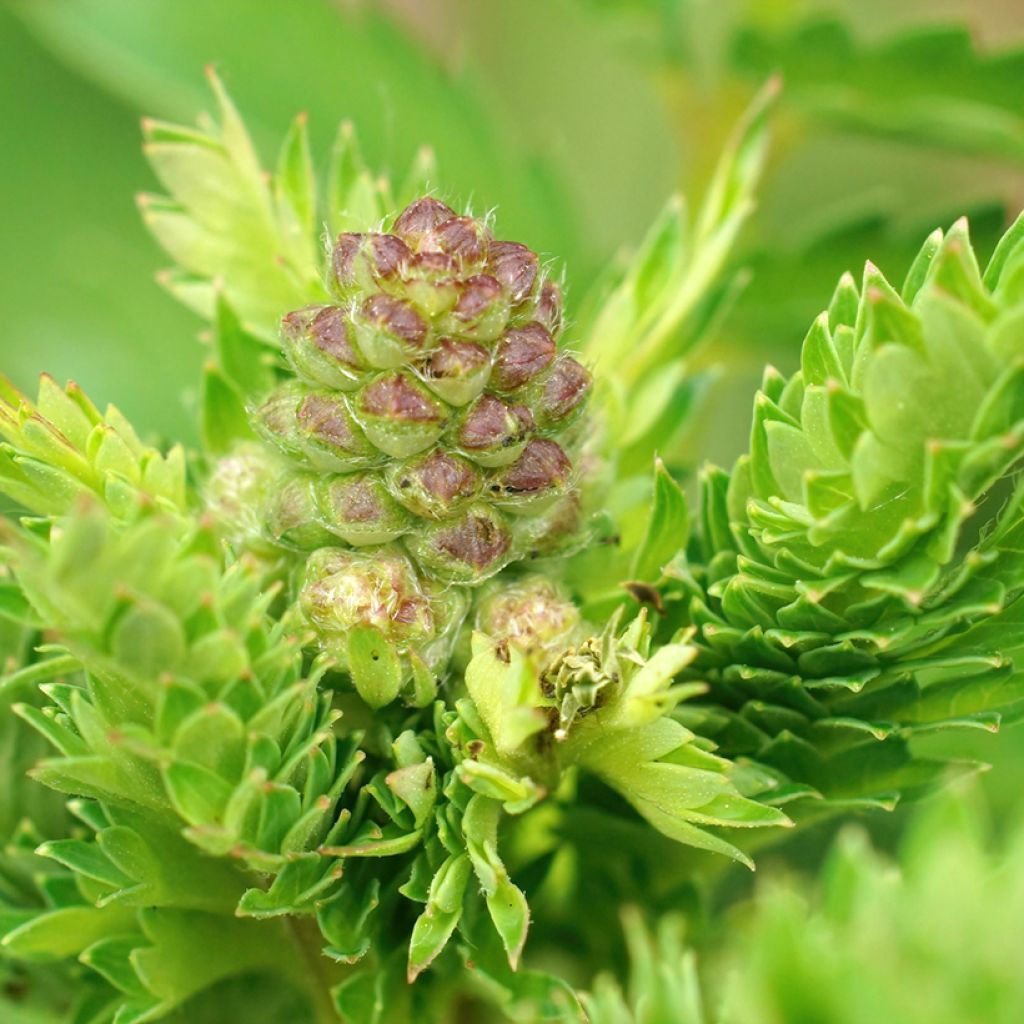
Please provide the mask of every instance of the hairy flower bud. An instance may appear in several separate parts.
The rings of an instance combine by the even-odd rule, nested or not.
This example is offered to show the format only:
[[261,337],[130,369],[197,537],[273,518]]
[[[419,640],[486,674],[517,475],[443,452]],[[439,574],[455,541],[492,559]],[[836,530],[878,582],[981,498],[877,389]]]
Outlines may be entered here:
[[420,376],[432,392],[450,405],[463,406],[481,394],[489,379],[491,372],[491,358],[488,349],[477,343],[446,338],[440,341],[431,356],[420,365]]
[[541,438],[533,438],[515,462],[491,475],[487,487],[491,499],[516,511],[537,510],[546,507],[563,494],[572,477],[572,463],[560,446],[552,440]]
[[510,311],[508,298],[500,282],[491,275],[481,274],[466,279],[460,283],[456,303],[445,323],[447,332],[486,342],[493,341],[500,336],[509,321]]
[[513,406],[493,395],[485,393],[461,414],[457,425],[456,442],[474,462],[489,467],[507,465],[517,458],[525,446],[529,433],[533,426],[533,416],[526,406]]
[[444,670],[454,641],[469,606],[464,591],[451,587],[442,588],[421,577],[407,555],[393,545],[369,549],[353,550],[331,547],[314,551],[306,562],[298,605],[319,637],[321,647],[336,657],[343,669],[348,664],[350,638],[356,630],[374,629],[404,660],[402,675],[408,679],[413,670],[405,657],[413,653],[434,672]]
[[361,546],[384,543],[398,538],[410,528],[410,516],[393,498],[379,474],[363,472],[321,479],[316,489],[317,508],[323,525],[327,530],[354,546]]
[[502,517],[495,510],[484,504],[475,504],[458,517],[436,524],[426,524],[406,539],[406,545],[426,571],[446,582],[459,583],[472,583],[481,581],[495,574],[507,564],[512,556],[512,534]]
[[258,546],[264,531],[264,505],[287,464],[278,456],[259,444],[243,444],[221,459],[213,466],[204,488],[205,503],[221,535],[240,548]]
[[497,241],[490,244],[488,266],[490,271],[502,286],[513,305],[520,303],[530,295],[537,279],[539,264],[537,255],[520,243],[505,241]]
[[357,309],[354,318],[356,340],[361,354],[371,366],[380,369],[400,367],[414,358],[426,346],[429,330],[427,323],[411,302],[386,294],[380,293],[367,297]]
[[530,322],[523,327],[507,330],[497,347],[493,376],[494,387],[502,391],[512,391],[530,382],[551,364],[555,357],[556,345],[548,330],[537,322]]
[[579,610],[562,587],[538,573],[519,577],[493,579],[482,589],[476,603],[475,628],[495,640],[514,646],[529,655],[542,670],[562,652],[583,638],[583,629]]
[[[566,550],[579,540],[579,494],[585,421],[579,419],[591,387],[590,374],[573,357],[558,352],[563,303],[559,286],[542,275],[538,255],[520,243],[494,239],[488,224],[428,196],[416,200],[374,232],[339,234],[332,255],[330,283],[337,301],[294,311],[283,319],[282,334],[287,360],[300,379],[276,388],[254,412],[259,431],[290,459],[293,473],[321,472],[310,515],[323,542],[368,550],[384,543],[409,554],[421,571],[447,583],[477,585],[510,563]],[[309,490],[294,484],[274,517],[282,543],[299,544],[292,520],[295,510],[309,505]]]
[[427,454],[390,467],[388,471],[388,482],[392,494],[403,506],[417,516],[433,519],[449,518],[480,493],[482,477],[479,469],[463,457],[435,448]]
[[263,507],[264,526],[267,537],[277,544],[300,550],[311,550],[333,542],[332,535],[320,524],[315,491],[318,483],[318,475],[311,473],[291,473],[280,478],[271,490]]
[[353,327],[349,316],[343,308],[335,306],[312,306],[289,314],[282,320],[282,333],[286,356],[299,377],[313,384],[349,391],[357,387],[366,364],[355,347]]
[[446,424],[447,414],[444,405],[435,398],[424,385],[408,373],[396,372],[378,376],[365,385],[355,396],[355,413],[367,436],[377,448],[390,456],[404,458],[422,451],[440,438]]
[[338,237],[332,257],[333,283],[340,294],[347,295],[355,290],[367,290],[395,281],[411,256],[411,252],[403,240],[395,235],[375,233],[360,234],[344,233]]
[[549,373],[535,382],[530,388],[528,401],[535,410],[538,424],[544,428],[563,427],[568,425],[583,408],[592,387],[592,376],[574,357],[563,355],[556,360]]

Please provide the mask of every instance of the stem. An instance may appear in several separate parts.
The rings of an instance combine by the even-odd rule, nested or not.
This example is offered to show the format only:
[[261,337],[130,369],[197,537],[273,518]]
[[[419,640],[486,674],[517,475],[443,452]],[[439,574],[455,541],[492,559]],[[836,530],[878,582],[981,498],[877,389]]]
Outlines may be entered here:
[[297,950],[307,992],[310,998],[316,1024],[338,1024],[339,1019],[331,995],[331,989],[340,979],[341,970],[321,952],[322,940],[314,922],[309,919],[286,916],[284,922]]

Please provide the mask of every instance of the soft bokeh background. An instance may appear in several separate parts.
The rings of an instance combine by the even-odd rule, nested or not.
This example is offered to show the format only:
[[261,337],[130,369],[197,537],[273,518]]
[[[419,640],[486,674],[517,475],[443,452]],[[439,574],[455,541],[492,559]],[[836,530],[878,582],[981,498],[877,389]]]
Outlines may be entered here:
[[[752,390],[765,360],[790,369],[807,323],[825,305],[837,276],[871,258],[898,280],[926,232],[967,212],[982,254],[1024,202],[1024,6],[1017,0],[514,0],[0,0],[0,323],[0,368],[24,387],[42,370],[76,379],[99,399],[116,401],[143,430],[155,436],[194,439],[193,391],[202,357],[197,322],[153,283],[161,256],[137,220],[132,194],[153,184],[138,147],[140,116],[190,120],[209,103],[202,67],[215,63],[269,155],[296,110],[308,110],[315,147],[323,154],[339,118],[355,121],[369,162],[383,172],[403,167],[424,142],[437,150],[443,192],[480,210],[497,206],[500,229],[565,262],[572,303],[579,303],[609,259],[636,242],[672,190],[699,193],[731,124],[766,77],[780,71],[785,83],[758,212],[736,257],[753,269],[752,282],[703,358],[722,367],[720,383],[703,416],[700,455],[727,461],[744,441]],[[996,822],[1016,816],[1024,767],[1024,729],[978,738],[975,753],[998,766],[985,783]]]

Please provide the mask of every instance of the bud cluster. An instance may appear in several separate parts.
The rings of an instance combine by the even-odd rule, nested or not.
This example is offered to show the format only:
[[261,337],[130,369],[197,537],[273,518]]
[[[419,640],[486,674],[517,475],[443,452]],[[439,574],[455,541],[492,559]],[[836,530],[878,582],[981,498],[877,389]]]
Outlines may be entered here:
[[563,305],[557,284],[544,278],[537,255],[521,244],[494,239],[486,224],[427,196],[411,204],[394,221],[389,232],[339,235],[330,264],[333,303],[294,311],[283,319],[283,341],[295,378],[279,386],[256,411],[257,428],[290,460],[291,476],[277,487],[267,518],[273,541],[304,550],[327,545],[361,547],[397,542],[432,579],[475,586],[516,560],[561,549],[578,531],[577,465],[582,435],[581,415],[591,386],[590,374],[575,358],[558,350]]

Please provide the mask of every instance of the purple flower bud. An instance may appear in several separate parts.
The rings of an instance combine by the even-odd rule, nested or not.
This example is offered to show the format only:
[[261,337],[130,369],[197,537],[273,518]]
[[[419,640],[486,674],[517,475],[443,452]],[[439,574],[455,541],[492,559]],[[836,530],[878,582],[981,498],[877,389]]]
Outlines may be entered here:
[[422,242],[424,248],[436,249],[454,258],[463,270],[481,266],[486,256],[489,238],[488,232],[482,223],[470,217],[452,217],[435,228]]
[[557,443],[548,439],[534,438],[528,444],[520,456],[514,463],[494,474],[488,484],[488,491],[493,499],[507,502],[523,511],[528,505],[532,510],[545,503],[549,503],[563,493],[572,476],[573,467],[569,458]]
[[303,441],[303,454],[308,462],[316,468],[330,470],[349,470],[370,465],[379,460],[379,455],[354,418],[345,398],[341,395],[327,391],[309,391],[302,398],[296,411],[296,422]]
[[562,327],[563,303],[561,290],[555,282],[548,280],[543,283],[538,295],[533,317],[546,328],[553,337],[557,337]]
[[442,434],[446,424],[446,409],[427,389],[424,385],[407,373],[394,372],[378,375],[358,392],[355,399],[355,412],[367,436],[379,449],[391,456],[404,458],[415,454],[433,445]]
[[450,316],[451,332],[484,341],[491,341],[498,337],[507,324],[509,315],[509,304],[499,281],[491,275],[482,274],[470,277],[460,282],[458,299]]
[[377,473],[355,473],[321,480],[316,489],[317,508],[325,528],[354,546],[385,543],[400,536],[410,528],[410,518],[390,494],[383,480]]
[[486,385],[491,371],[491,357],[487,350],[474,342],[445,338],[440,341],[437,348],[420,367],[420,374],[429,389],[451,405],[463,406],[478,396]]
[[592,386],[592,376],[577,360],[570,356],[561,356],[556,361],[549,372],[537,381],[531,389],[531,406],[536,410],[539,423],[544,427],[565,425],[583,407]]
[[398,367],[404,364],[427,343],[429,327],[427,323],[410,302],[385,294],[378,293],[367,298],[362,303],[355,321],[356,338],[361,353],[370,365],[379,369]]
[[467,409],[462,413],[456,436],[457,443],[474,462],[484,466],[503,466],[515,461],[525,446],[533,421],[530,410],[523,406],[511,406],[492,394],[484,393]]
[[406,266],[403,281],[404,292],[418,309],[428,317],[438,316],[450,310],[459,298],[456,260],[451,256],[441,251],[424,251],[415,254]]
[[339,236],[335,245],[332,262],[334,284],[343,295],[354,289],[368,290],[383,283],[396,280],[412,254],[405,242],[395,235],[375,233],[344,233]]
[[390,468],[388,472],[389,485],[392,493],[401,504],[416,515],[436,519],[449,517],[479,493],[481,485],[480,471],[464,458],[435,448],[427,454]]
[[489,248],[488,269],[501,284],[507,293],[511,302],[517,304],[529,296],[537,278],[539,263],[537,255],[520,243],[505,241],[494,241]]
[[342,390],[350,390],[357,386],[364,365],[353,344],[352,327],[347,311],[337,306],[312,306],[289,314],[281,320],[285,352],[296,373],[311,383],[324,385]]
[[393,226],[393,231],[404,239],[407,243],[415,248],[419,248],[421,240],[446,221],[456,216],[453,210],[438,200],[428,196],[415,200],[398,216]]
[[406,545],[420,564],[430,573],[440,580],[453,583],[477,583],[500,571],[512,557],[512,538],[507,524],[499,513],[485,505],[475,505],[455,519],[427,526],[408,535],[405,539]]
[[503,391],[511,391],[529,382],[550,365],[555,356],[556,348],[554,340],[545,328],[537,322],[531,322],[522,327],[508,330],[498,344],[492,380],[495,387]]

